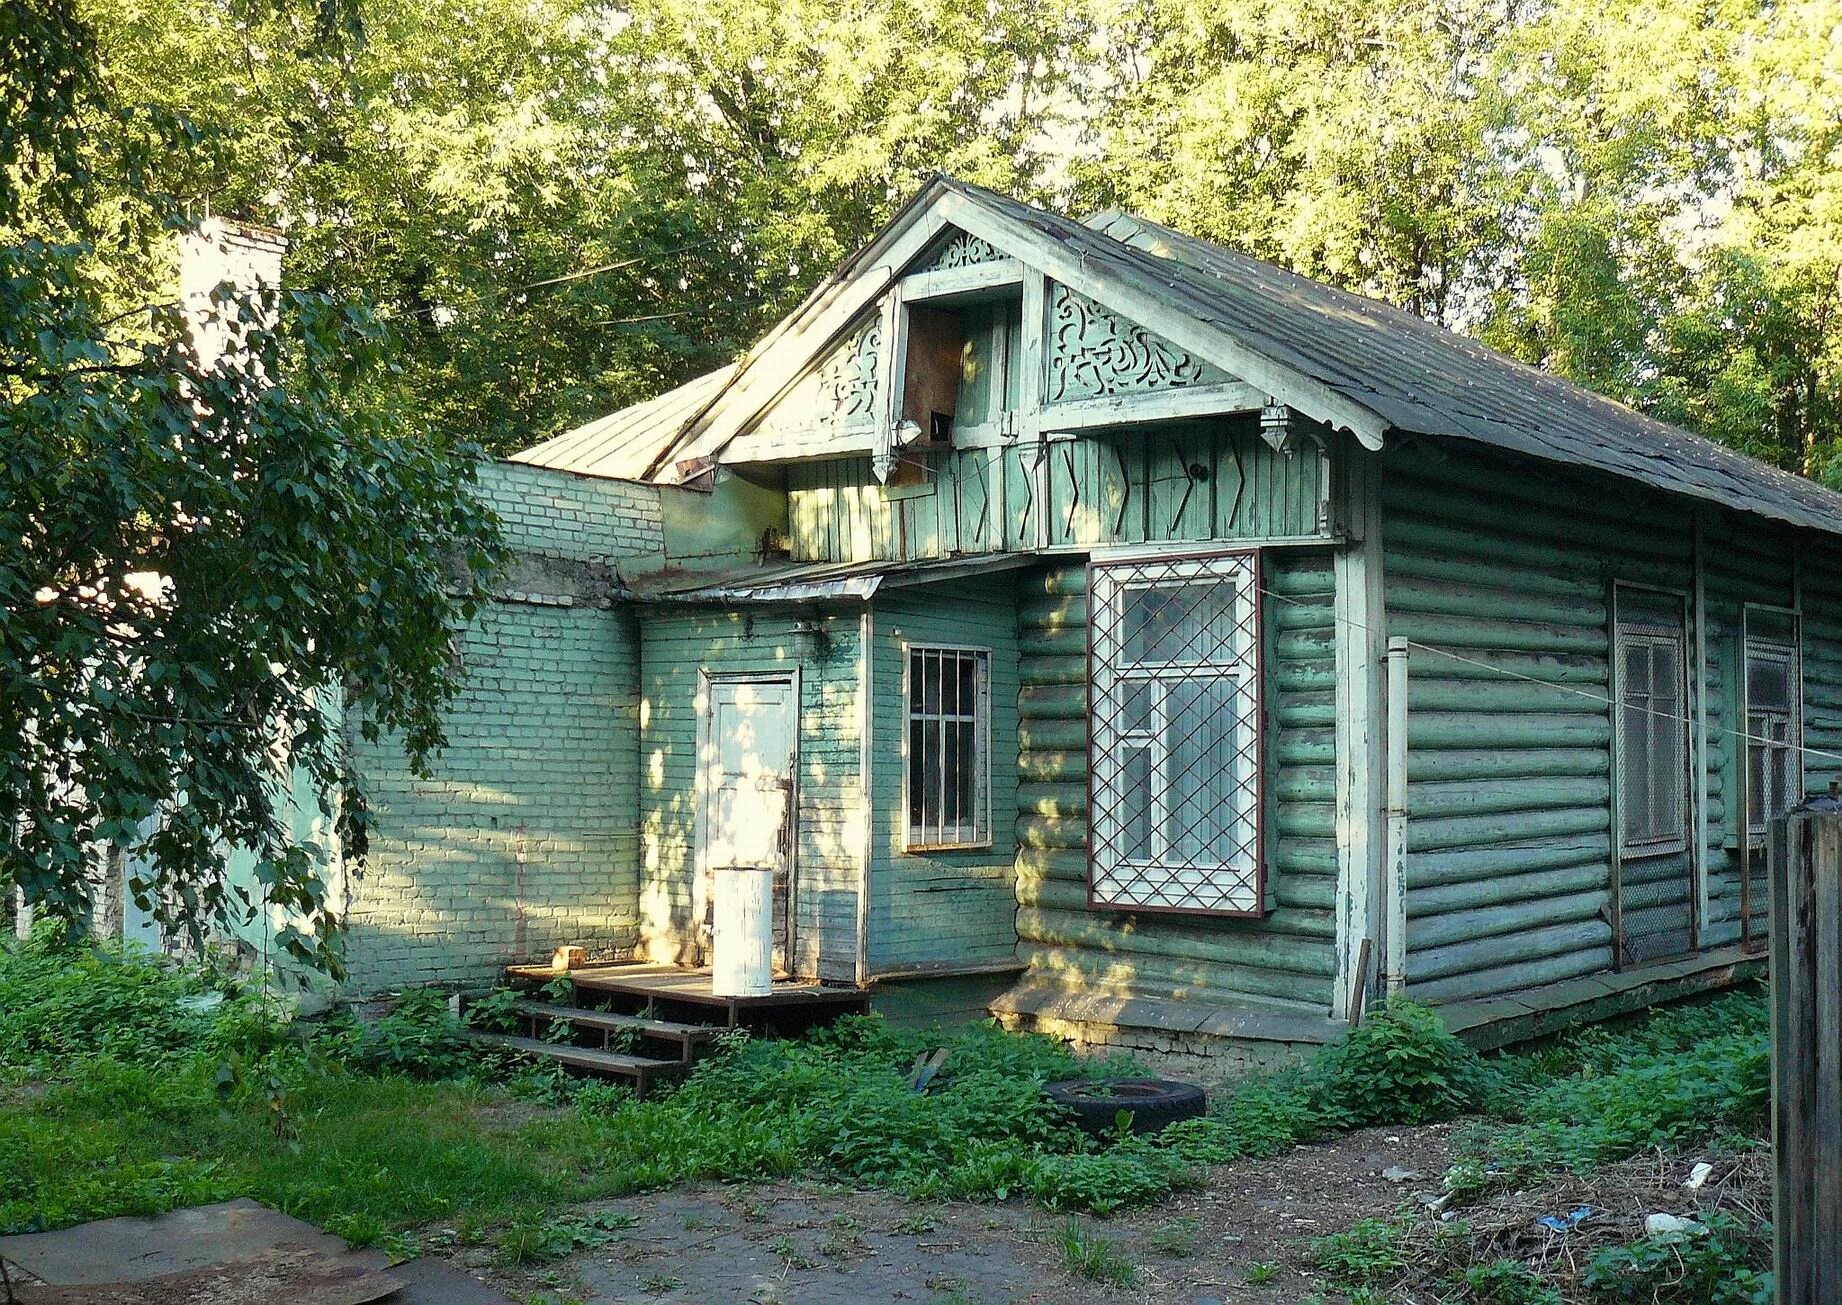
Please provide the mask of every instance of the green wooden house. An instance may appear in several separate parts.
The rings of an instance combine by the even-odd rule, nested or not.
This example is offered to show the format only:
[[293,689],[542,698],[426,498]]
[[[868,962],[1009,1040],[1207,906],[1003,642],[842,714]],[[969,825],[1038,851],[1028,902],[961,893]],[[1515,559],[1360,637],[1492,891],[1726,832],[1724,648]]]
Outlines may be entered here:
[[[1009,1024],[1227,1066],[1262,1063],[1331,1037],[1381,992],[1404,990],[1487,1042],[1730,980],[1755,965],[1764,938],[1763,823],[1842,772],[1842,497],[1615,404],[1401,312],[1122,213],[1076,221],[938,178],[735,365],[522,453],[488,478],[527,566],[464,649],[476,679],[436,782],[378,772],[381,859],[348,887],[357,972],[460,977],[569,941],[603,954],[693,966],[706,961],[712,866],[773,863],[781,965],[790,976],[864,988],[889,1009],[991,1010]],[[442,931],[440,902],[467,902],[464,923]],[[491,821],[485,851],[443,859]]]

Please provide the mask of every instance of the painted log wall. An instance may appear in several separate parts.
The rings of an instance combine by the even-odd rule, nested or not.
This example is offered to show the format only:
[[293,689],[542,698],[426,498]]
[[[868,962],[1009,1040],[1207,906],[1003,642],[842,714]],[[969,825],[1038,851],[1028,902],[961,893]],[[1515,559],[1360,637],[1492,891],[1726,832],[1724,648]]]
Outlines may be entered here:
[[640,800],[641,845],[640,906],[642,946],[651,958],[668,961],[690,958],[702,923],[691,918],[695,846],[700,671],[726,673],[801,670],[798,739],[795,952],[801,975],[848,980],[854,978],[857,952],[857,899],[865,831],[860,776],[860,617],[856,609],[817,616],[824,638],[792,632],[795,622],[814,619],[814,612],[753,611],[746,613],[663,608],[646,611],[641,623]]
[[[868,963],[871,974],[929,968],[988,965],[1013,959],[1016,947],[1014,886],[1018,679],[1016,606],[1010,576],[1000,575],[982,581],[895,591],[877,601],[872,613],[872,821]],[[990,786],[992,845],[987,849],[909,854],[905,849],[905,780],[907,725],[904,668],[910,643],[990,649]]]
[[1327,551],[1276,548],[1267,552],[1268,720],[1267,917],[1253,920],[1088,910],[1086,898],[1086,577],[1080,565],[1033,570],[1018,582],[1020,665],[1017,889],[1019,954],[1038,975],[1053,976],[1071,990],[1154,996],[1182,995],[1198,1001],[1321,1011],[1328,1005],[1335,964],[1332,906],[1337,870],[1334,830],[1334,650],[1332,563]]
[[[1613,968],[1612,739],[1609,602],[1612,580],[1694,593],[1697,509],[1612,482],[1447,444],[1435,455],[1414,447],[1386,454],[1381,485],[1387,632],[1457,654],[1449,657],[1416,646],[1410,654],[1408,930],[1410,994],[1433,1003],[1483,997]],[[1789,604],[1793,597],[1792,547],[1785,533],[1749,517],[1701,508],[1706,660],[1700,677],[1706,715],[1707,917],[1699,945],[1718,946],[1738,939],[1737,827],[1740,628],[1741,603]],[[1684,852],[1625,863],[1627,901],[1656,900],[1626,912],[1627,931],[1695,907]],[[1842,703],[1842,666],[1832,671],[1835,628],[1806,625],[1805,660],[1814,716]],[[1696,634],[1692,611],[1687,636],[1692,667]]]
[[1804,761],[1805,792],[1812,796],[1826,793],[1831,782],[1842,779],[1842,542],[1819,539],[1806,544],[1801,550],[1799,570],[1803,621],[1804,730],[1806,747],[1824,755],[1806,755]]
[[[1704,512],[1702,547],[1708,655],[1707,684],[1709,771],[1708,788],[1707,923],[1702,942],[1708,946],[1735,943],[1741,938],[1741,840],[1746,820],[1741,769],[1745,761],[1742,670],[1743,605],[1754,602],[1787,608],[1796,604],[1796,550],[1790,533],[1771,524],[1720,513]],[[1763,847],[1752,852],[1753,907],[1758,924],[1753,940],[1762,945],[1767,893]]]
[[[930,455],[924,483],[884,487],[872,477],[869,459],[858,457],[795,463],[787,468],[791,546],[795,560],[831,561],[907,560],[961,553],[1034,550],[1043,537],[1053,546],[1317,535],[1328,529],[1320,518],[1325,476],[1319,454],[1309,449],[1283,455],[1264,443],[1251,420],[1232,418],[1144,427],[1131,432],[1001,448],[958,450]],[[1039,515],[1047,510],[1046,534],[1039,538]]]

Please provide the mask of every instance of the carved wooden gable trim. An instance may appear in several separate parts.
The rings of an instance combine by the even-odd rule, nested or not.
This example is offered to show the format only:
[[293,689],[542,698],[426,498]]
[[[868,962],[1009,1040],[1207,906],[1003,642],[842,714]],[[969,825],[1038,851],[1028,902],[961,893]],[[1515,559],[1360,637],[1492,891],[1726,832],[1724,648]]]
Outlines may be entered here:
[[878,412],[878,386],[881,378],[884,325],[880,310],[864,317],[818,366],[781,398],[764,416],[747,438],[757,454],[769,454],[783,447],[788,451],[802,451],[875,430]]
[[988,241],[959,230],[943,245],[935,256],[924,264],[924,270],[935,271],[1003,260],[1008,255]]
[[1050,289],[1049,362],[1046,403],[1053,404],[1203,384],[1223,383],[1234,379],[1220,369],[1114,313],[1066,286],[1056,282]]

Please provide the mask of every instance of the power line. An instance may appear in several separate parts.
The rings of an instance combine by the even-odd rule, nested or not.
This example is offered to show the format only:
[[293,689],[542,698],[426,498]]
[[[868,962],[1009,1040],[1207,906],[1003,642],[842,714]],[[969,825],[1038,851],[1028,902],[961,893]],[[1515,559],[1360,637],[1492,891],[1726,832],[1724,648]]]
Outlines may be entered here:
[[483,292],[470,298],[414,310],[407,315],[413,317],[428,316],[440,311],[451,311],[490,300],[522,294],[529,291],[572,283],[610,272],[660,261],[684,253],[733,240],[730,235],[719,235],[643,255],[622,259],[563,275],[496,290]]

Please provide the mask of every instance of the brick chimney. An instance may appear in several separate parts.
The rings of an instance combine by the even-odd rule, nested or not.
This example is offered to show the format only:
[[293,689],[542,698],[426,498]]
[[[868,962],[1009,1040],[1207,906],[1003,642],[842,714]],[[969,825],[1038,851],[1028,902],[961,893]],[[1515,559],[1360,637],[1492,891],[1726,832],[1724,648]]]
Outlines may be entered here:
[[213,304],[211,294],[219,285],[227,283],[239,291],[281,287],[285,238],[279,230],[209,216],[194,229],[183,233],[180,239],[180,296],[204,369],[212,369],[232,344],[236,316],[230,309]]

